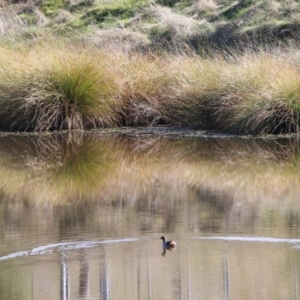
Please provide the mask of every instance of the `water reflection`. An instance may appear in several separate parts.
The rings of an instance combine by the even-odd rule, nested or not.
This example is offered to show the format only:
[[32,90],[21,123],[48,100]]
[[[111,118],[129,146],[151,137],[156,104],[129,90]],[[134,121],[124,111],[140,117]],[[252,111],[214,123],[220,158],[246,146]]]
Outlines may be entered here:
[[[43,205],[64,204],[82,202],[90,203],[108,201],[116,205],[136,202],[142,211],[146,207],[155,210],[155,202],[148,204],[149,190],[152,198],[156,199],[158,193],[168,193],[173,190],[186,188],[186,194],[190,190],[196,191],[199,198],[210,196],[209,203],[214,202],[217,210],[223,209],[227,210],[234,206],[233,214],[241,214],[252,210],[251,203],[266,197],[265,204],[275,198],[284,197],[292,201],[299,192],[298,168],[299,164],[299,144],[297,139],[266,140],[258,139],[189,139],[169,138],[158,136],[143,138],[124,137],[123,135],[113,135],[85,134],[77,132],[63,134],[18,136],[6,135],[0,138],[0,173],[3,180],[0,184],[2,201],[9,200],[16,200],[25,204]],[[289,213],[289,221],[294,222],[293,209]],[[216,202],[221,197],[222,201]],[[292,183],[294,188],[290,189]]]
[[60,257],[61,275],[61,288],[60,286],[61,295],[60,299],[62,300],[66,300],[70,299],[69,285],[69,272],[67,260],[66,256],[67,254],[63,251],[60,252]]
[[[255,228],[257,236],[229,236],[220,231],[218,237],[211,232],[191,231],[183,227],[182,232],[172,232],[178,243],[178,250],[168,251],[167,255],[161,257],[161,243],[159,239],[162,227],[161,222],[153,218],[153,232],[144,233],[144,237],[136,238],[130,236],[143,235],[138,219],[127,219],[128,208],[124,208],[117,213],[118,209],[106,210],[104,223],[99,223],[98,217],[105,207],[99,205],[92,216],[89,209],[80,208],[90,218],[85,218],[84,227],[81,220],[74,221],[72,231],[64,231],[65,235],[60,237],[58,222],[46,236],[39,235],[48,227],[39,220],[36,224],[14,225],[14,231],[20,230],[28,235],[32,244],[39,245],[30,249],[21,242],[7,226],[3,226],[5,237],[1,239],[0,251],[5,254],[0,259],[0,286],[2,299],[23,299],[11,293],[12,285],[18,287],[18,294],[23,295],[30,290],[32,295],[27,299],[182,299],[208,299],[212,298],[223,299],[269,299],[279,295],[279,299],[285,297],[290,300],[296,292],[300,277],[297,270],[300,266],[300,258],[299,253],[300,239],[264,237],[267,232],[262,228]],[[108,219],[115,217],[116,213],[121,215],[118,225],[107,223]],[[58,239],[69,240],[56,243],[43,244],[43,238],[52,241]],[[70,240],[95,235],[94,240],[76,241]],[[54,212],[53,221],[66,215],[66,210],[64,214]],[[125,237],[120,239],[104,238],[104,235]],[[25,282],[22,273],[33,274]],[[74,208],[67,208],[70,214],[75,214]],[[247,227],[239,229],[247,234]],[[17,269],[21,276],[14,276]],[[183,226],[185,219],[178,222]],[[289,230],[280,233],[288,235]],[[272,293],[263,294],[266,289]],[[295,289],[290,289],[293,281]],[[203,212],[209,214],[209,209]],[[11,209],[11,214],[16,213]]]
[[[300,208],[299,143],[297,139],[192,138],[184,138],[153,135],[142,136],[91,132],[38,135],[5,135],[0,138],[0,216],[0,291],[1,299],[241,299],[299,299],[300,235]],[[176,251],[165,251],[163,257],[160,236],[174,237],[178,246]]]
[[79,297],[82,299],[88,299],[88,294],[89,286],[88,287],[89,280],[89,276],[88,278],[89,272],[88,259],[87,257],[88,253],[84,250],[83,250],[79,252],[80,256],[79,262],[80,262],[79,282]]
[[99,288],[100,286],[100,291],[101,299],[106,300],[111,299],[110,294],[110,281],[111,283],[110,274],[110,270],[109,257],[107,252],[105,249],[104,256],[101,261],[103,262],[100,265],[100,283]]

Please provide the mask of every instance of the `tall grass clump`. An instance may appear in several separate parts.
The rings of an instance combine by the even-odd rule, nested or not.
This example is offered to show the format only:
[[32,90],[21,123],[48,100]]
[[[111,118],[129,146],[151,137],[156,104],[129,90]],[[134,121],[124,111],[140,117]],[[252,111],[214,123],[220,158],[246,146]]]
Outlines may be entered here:
[[295,63],[298,59],[297,52],[290,49],[285,52],[283,50],[273,53],[264,51],[241,54],[235,53],[218,53],[205,57],[201,57],[192,53],[163,53],[158,54],[150,53],[128,53],[116,50],[102,53],[105,57],[107,71],[113,77],[117,94],[118,102],[113,102],[115,120],[124,125],[137,126],[150,126],[160,124],[185,124],[240,134],[284,133],[299,132],[300,92],[300,86],[299,82],[300,70],[299,66]]
[[192,53],[187,53],[178,55],[177,54],[169,56],[167,64],[169,65],[173,76],[173,80],[170,86],[169,96],[166,102],[169,110],[172,112],[172,121],[178,124],[182,124],[196,126],[203,128],[209,128],[214,127],[214,120],[213,113],[211,109],[211,101],[216,97],[216,93],[222,85],[221,83],[223,76],[224,62],[217,57],[205,58],[199,56]]
[[113,79],[106,66],[104,57],[100,55],[95,55],[81,51],[76,52],[72,50],[65,49],[61,51],[43,48],[32,51],[27,55],[21,51],[12,54],[9,50],[1,55],[2,65],[0,69],[0,129],[5,130],[27,130],[32,131],[69,129],[83,129],[96,127],[115,126],[117,122],[117,114],[118,106],[115,100],[116,89]]
[[264,52],[254,53],[249,53],[238,57],[226,63],[226,69],[223,74],[216,95],[210,102],[211,111],[213,115],[216,128],[235,133],[249,133],[253,134],[272,133],[284,133],[299,132],[300,102],[300,68],[295,63],[296,56],[290,50],[289,53],[268,53]]
[[299,50],[290,48],[278,50],[237,53],[215,52],[201,56],[192,52],[162,53],[126,51],[115,47],[96,49],[92,47],[72,46],[48,47],[35,45],[23,49],[1,48],[0,57],[0,130],[25,130],[29,131],[85,129],[102,127],[129,126],[151,126],[160,124],[177,125],[189,125],[239,134],[289,133],[300,131],[300,62]]
[[114,75],[115,79],[118,84],[119,98],[122,105],[122,124],[133,126],[141,126],[171,123],[172,113],[169,109],[167,99],[171,97],[170,83],[174,81],[174,75],[171,71],[166,59],[162,56],[149,53],[145,54],[137,53],[126,53],[117,51],[113,51],[108,57],[112,71]]
[[285,52],[282,50],[278,52],[269,52],[263,51],[257,52],[223,54],[219,53],[205,59],[195,55],[182,55],[171,61],[177,71],[177,79],[172,88],[172,95],[176,98],[172,100],[174,113],[184,122],[204,128],[216,129],[221,131],[242,134],[285,133],[299,132],[300,108],[300,65],[296,63],[299,59],[296,51],[290,49]]

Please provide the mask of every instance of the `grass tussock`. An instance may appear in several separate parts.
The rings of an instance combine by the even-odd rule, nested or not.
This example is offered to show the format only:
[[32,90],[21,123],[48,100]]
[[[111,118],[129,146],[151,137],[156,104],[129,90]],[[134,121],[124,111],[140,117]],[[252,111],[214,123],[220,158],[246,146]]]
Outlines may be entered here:
[[123,124],[136,126],[147,125],[155,125],[171,121],[171,116],[168,110],[168,105],[167,101],[170,96],[170,84],[174,79],[170,68],[167,64],[163,57],[149,54],[144,55],[136,53],[128,55],[116,51],[110,58],[112,71],[115,76],[118,83],[119,97],[123,106],[122,113]]
[[287,52],[269,53],[263,51],[256,53],[251,52],[241,55],[230,55],[220,54],[208,59],[203,59],[197,56],[181,56],[178,60],[172,59],[177,66],[177,80],[175,86],[173,86],[174,108],[184,122],[206,128],[212,128],[227,132],[247,134],[278,133],[284,133],[299,132],[299,121],[300,87],[299,83],[300,69],[296,62],[300,60],[297,51],[288,50]]
[[300,99],[299,88],[299,67],[295,67],[294,60],[288,58],[288,54],[281,53],[282,56],[262,52],[257,54],[250,53],[236,59],[232,62],[226,63],[223,72],[220,72],[219,84],[214,93],[210,95],[210,99],[206,103],[213,118],[213,123],[216,128],[238,133],[258,133],[299,132],[299,104]]
[[112,127],[120,125],[143,126],[162,124],[185,124],[241,134],[284,133],[299,132],[300,108],[300,67],[298,50],[293,48],[269,52],[265,51],[227,54],[219,53],[204,58],[191,53],[185,54],[162,54],[129,52],[112,48],[102,49],[77,47],[73,48],[62,46],[57,49],[34,46],[20,50],[8,48],[1,49],[0,60],[0,129],[5,130],[28,130],[33,131],[67,129],[84,129],[100,127]]
[[114,96],[116,89],[112,77],[104,62],[105,58],[100,55],[95,56],[91,53],[67,51],[56,51],[52,50],[45,52],[40,50],[27,54],[20,52],[9,59],[10,64],[6,63],[8,53],[1,55],[2,65],[0,72],[0,104],[2,108],[0,115],[0,128],[7,130],[30,130],[35,131],[65,129],[79,129],[109,126],[115,126],[118,120],[115,111],[119,108]]

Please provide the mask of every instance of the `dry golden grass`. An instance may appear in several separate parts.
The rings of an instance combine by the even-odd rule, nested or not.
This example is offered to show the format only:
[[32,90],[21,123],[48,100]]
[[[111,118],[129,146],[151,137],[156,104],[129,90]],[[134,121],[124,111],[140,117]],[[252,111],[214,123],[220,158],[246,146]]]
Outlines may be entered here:
[[222,87],[217,93],[217,97],[214,101],[214,113],[217,118],[216,125],[220,128],[228,129],[234,132],[259,133],[290,132],[298,131],[298,110],[300,98],[298,92],[300,87],[298,82],[300,69],[291,60],[289,61],[283,57],[263,52],[258,53],[250,53],[238,58],[232,64],[226,65],[226,71],[221,80],[225,91]]
[[[285,202],[287,208],[296,206],[300,210],[298,198],[299,192],[298,148],[297,141],[281,144],[275,141],[235,140],[226,139],[213,142],[206,140],[188,140],[155,138],[127,139],[113,136],[99,137],[86,137],[81,132],[75,133],[57,139],[55,135],[33,136],[27,139],[12,137],[11,144],[1,145],[0,152],[0,173],[3,179],[0,186],[4,199],[27,202],[31,205],[67,205],[71,203],[111,202],[119,199],[133,205],[142,199],[155,199],[159,205],[181,192],[184,199],[189,199],[189,194],[204,191],[218,195],[230,195],[230,208],[244,210],[245,215],[254,203],[256,207],[271,209],[279,203]],[[227,201],[225,197],[218,201]]]
[[22,50],[12,54],[8,60],[9,51],[4,51],[1,55],[2,67],[0,71],[0,93],[1,97],[0,104],[2,108],[0,127],[4,129],[37,131],[59,129],[81,129],[94,127],[115,126],[118,122],[115,112],[118,108],[116,101],[116,86],[105,64],[103,56],[82,50],[75,51],[71,49],[53,49],[37,48],[25,54]]
[[129,55],[118,52],[109,53],[109,64],[117,82],[120,101],[123,103],[123,123],[127,125],[154,125],[160,122],[168,120],[168,112],[166,106],[166,100],[170,95],[169,86],[174,79],[170,67],[163,58],[155,55],[134,53]]
[[43,45],[14,50],[2,47],[0,57],[1,68],[0,73],[1,116],[0,127],[7,130],[27,130],[80,129],[126,125],[187,124],[217,129],[228,132],[257,134],[285,132],[283,133],[299,132],[300,100],[300,57],[297,48],[268,52],[264,51],[240,53],[218,53],[204,58],[193,53],[145,53],[129,52],[111,47],[98,49],[80,46],[62,46],[56,47]]

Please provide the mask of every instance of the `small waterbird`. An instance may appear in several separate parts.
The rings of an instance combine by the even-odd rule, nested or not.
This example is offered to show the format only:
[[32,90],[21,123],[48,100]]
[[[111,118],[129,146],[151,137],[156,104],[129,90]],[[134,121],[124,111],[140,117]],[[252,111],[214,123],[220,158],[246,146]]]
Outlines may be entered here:
[[167,241],[166,243],[166,240],[164,236],[163,235],[160,239],[164,240],[163,241],[163,248],[164,252],[166,250],[174,250],[176,247],[176,242],[174,241]]

